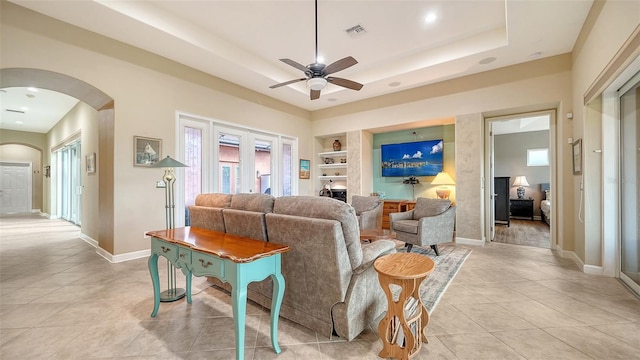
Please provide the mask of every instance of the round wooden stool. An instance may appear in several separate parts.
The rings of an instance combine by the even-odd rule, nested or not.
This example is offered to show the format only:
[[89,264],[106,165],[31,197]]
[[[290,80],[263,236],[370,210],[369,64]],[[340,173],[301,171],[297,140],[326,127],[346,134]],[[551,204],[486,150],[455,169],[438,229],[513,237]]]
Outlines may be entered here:
[[[380,257],[374,262],[374,267],[378,274],[380,284],[387,297],[388,307],[386,315],[379,323],[378,332],[383,344],[383,348],[379,354],[380,357],[407,360],[416,355],[422,347],[422,342],[428,342],[423,330],[429,320],[429,315],[420,298],[419,289],[421,282],[433,271],[435,266],[433,260],[426,256],[413,253],[395,253]],[[401,288],[397,300],[395,300],[390,285],[394,284]]]

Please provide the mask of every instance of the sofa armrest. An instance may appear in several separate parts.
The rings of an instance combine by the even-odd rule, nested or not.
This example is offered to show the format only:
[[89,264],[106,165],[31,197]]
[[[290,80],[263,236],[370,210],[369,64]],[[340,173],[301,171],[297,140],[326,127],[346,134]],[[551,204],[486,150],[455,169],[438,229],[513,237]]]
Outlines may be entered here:
[[418,222],[418,238],[428,239],[430,244],[449,242],[453,241],[453,234],[455,223],[456,206],[452,206],[444,212],[435,216],[425,217],[421,218]]
[[408,211],[403,212],[389,213],[389,219],[392,224],[393,221],[408,220],[412,220],[413,218],[413,214],[414,210],[413,209]]
[[378,240],[370,243],[362,244],[363,258],[361,265],[354,270],[354,274],[360,274],[373,265],[374,261],[381,256],[384,255],[395,252],[395,242],[388,240]]

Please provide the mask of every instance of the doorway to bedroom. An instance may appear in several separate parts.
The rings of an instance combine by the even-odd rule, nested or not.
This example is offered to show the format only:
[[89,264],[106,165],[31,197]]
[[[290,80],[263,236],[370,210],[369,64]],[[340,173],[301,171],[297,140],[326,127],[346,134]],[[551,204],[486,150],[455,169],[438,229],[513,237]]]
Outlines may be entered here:
[[487,241],[544,248],[553,248],[552,233],[552,160],[552,135],[553,111],[540,112],[514,115],[487,119],[487,153],[488,161],[487,188],[489,188],[489,212]]

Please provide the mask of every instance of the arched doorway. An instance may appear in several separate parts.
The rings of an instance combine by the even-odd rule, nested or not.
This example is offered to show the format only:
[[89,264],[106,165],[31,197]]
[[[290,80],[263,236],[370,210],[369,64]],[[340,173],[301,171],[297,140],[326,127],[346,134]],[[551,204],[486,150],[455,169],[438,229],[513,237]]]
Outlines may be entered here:
[[30,86],[60,92],[76,98],[86,103],[98,111],[99,142],[98,147],[100,155],[101,169],[98,175],[99,186],[100,190],[98,200],[98,213],[101,220],[98,234],[98,243],[101,248],[111,253],[114,252],[113,234],[114,214],[114,161],[113,157],[114,149],[114,102],[112,98],[97,88],[81,80],[62,74],[40,69],[18,68],[0,69],[0,87],[25,87]]

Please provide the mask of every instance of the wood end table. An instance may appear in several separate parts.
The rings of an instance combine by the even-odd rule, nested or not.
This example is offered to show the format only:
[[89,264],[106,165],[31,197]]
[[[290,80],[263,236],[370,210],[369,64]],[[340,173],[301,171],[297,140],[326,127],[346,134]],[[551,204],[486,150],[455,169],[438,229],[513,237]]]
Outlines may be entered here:
[[[424,331],[429,321],[429,315],[420,298],[419,289],[421,283],[434,269],[435,265],[432,259],[426,256],[414,253],[395,253],[380,257],[374,263],[374,267],[378,274],[380,284],[387,298],[388,306],[387,313],[380,322],[378,328],[378,333],[384,348],[379,352],[379,357],[407,360],[415,356],[422,347],[422,342],[429,343]],[[397,301],[396,302],[390,288],[391,283],[401,288]]]

